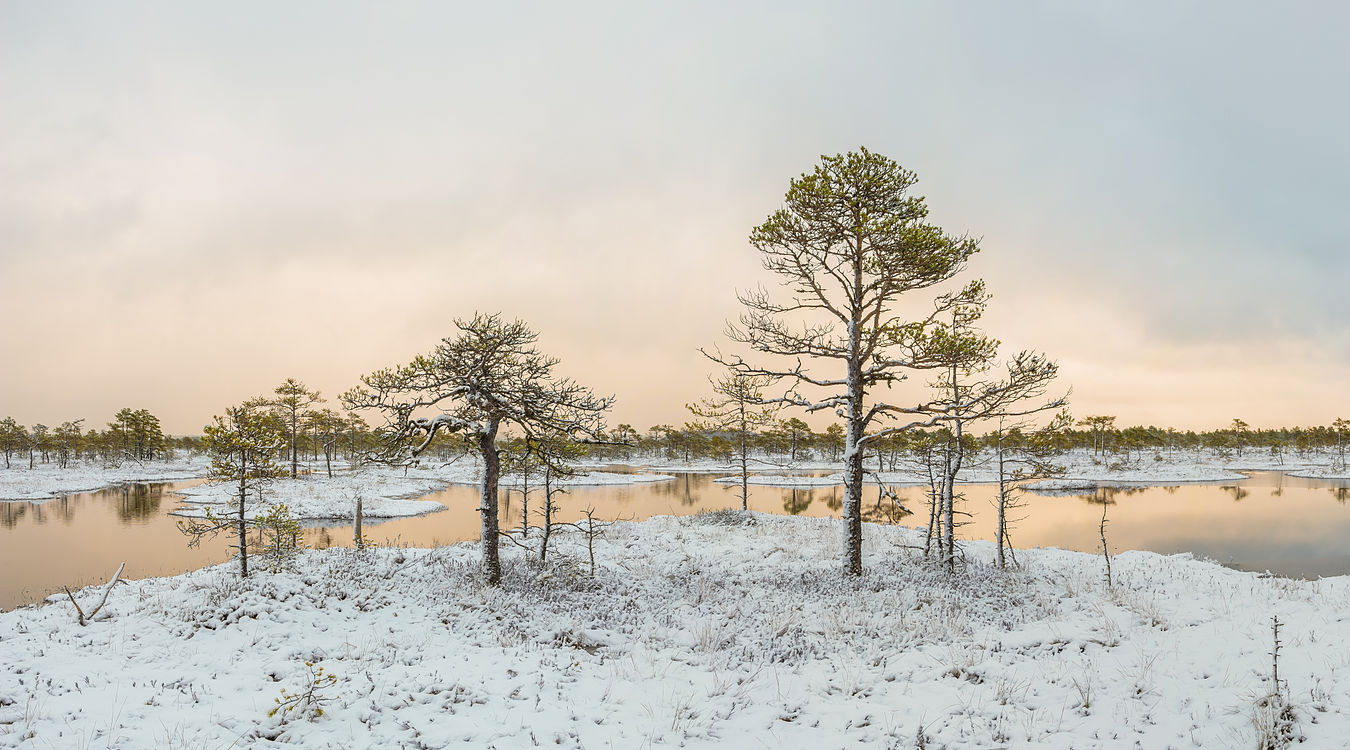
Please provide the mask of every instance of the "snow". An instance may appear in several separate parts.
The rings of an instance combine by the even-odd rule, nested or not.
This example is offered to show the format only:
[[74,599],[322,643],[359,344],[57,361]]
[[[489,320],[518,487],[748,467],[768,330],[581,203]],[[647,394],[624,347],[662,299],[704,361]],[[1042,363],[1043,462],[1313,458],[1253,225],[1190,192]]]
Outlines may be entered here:
[[[1187,557],[1129,551],[1113,558],[1116,586],[1105,586],[1100,557],[1050,549],[1018,552],[1025,569],[1006,573],[990,566],[991,543],[966,542],[964,574],[950,575],[907,548],[922,541],[913,529],[867,525],[863,578],[840,579],[841,524],[832,520],[725,512],[616,525],[597,544],[598,575],[590,578],[580,537],[568,531],[548,567],[526,563],[523,549],[504,547],[505,575],[500,589],[479,586],[476,544],[429,549],[327,550],[304,553],[293,572],[263,573],[241,581],[230,563],[170,578],[133,581],[114,590],[100,621],[80,628],[63,597],[0,615],[0,747],[251,747],[268,739],[300,747],[784,747],[914,747],[921,733],[928,747],[1254,747],[1257,743],[1251,716],[1269,685],[1272,615],[1282,621],[1280,669],[1306,747],[1340,747],[1350,729],[1350,668],[1343,651],[1350,634],[1350,578],[1296,581],[1234,571]],[[317,693],[327,700],[322,717],[268,715],[276,700],[301,690],[320,666],[337,680]],[[101,595],[91,588],[76,595],[84,603]]]
[[[416,499],[440,490],[452,484],[478,484],[481,480],[479,466],[471,461],[466,460],[442,466],[396,468],[374,465],[349,473],[339,473],[330,478],[323,474],[277,479],[265,486],[263,503],[252,503],[248,513],[251,517],[265,512],[272,503],[286,503],[295,519],[309,521],[352,518],[357,494],[362,496],[363,517],[371,519],[417,516],[442,510],[446,507],[437,501]],[[205,515],[205,506],[228,503],[235,488],[230,483],[210,483],[177,491],[189,505],[174,512],[178,516],[200,517]],[[626,474],[607,472],[593,472],[561,480],[560,486],[622,485],[673,480],[674,476],[653,474]],[[510,487],[519,477],[504,475],[499,486]]]
[[[1280,470],[1292,476],[1316,478],[1350,478],[1350,472],[1330,470],[1325,464],[1258,454],[1248,454],[1241,457],[1189,452],[1165,455],[1159,461],[1152,453],[1142,458],[1135,454],[1129,459],[1110,454],[1095,458],[1089,451],[1076,450],[1053,459],[1067,469],[1062,477],[1033,483],[1030,488],[1042,491],[1092,489],[1102,485],[1121,486],[1165,485],[1192,482],[1234,482],[1246,479],[1239,471],[1260,470]],[[753,485],[790,488],[843,485],[842,463],[806,461],[784,467],[789,471],[830,471],[834,473],[822,476],[807,476],[783,473],[782,464],[774,464],[774,473],[753,474],[748,482]],[[877,471],[876,458],[869,456],[864,482],[871,484],[880,481],[889,485],[923,485],[928,483],[927,472],[911,462],[901,461],[896,470]],[[963,483],[989,483],[997,480],[992,451],[969,458],[958,480]],[[682,471],[689,470],[735,474],[715,480],[726,484],[739,484],[738,468],[697,463],[688,468],[676,463],[657,464],[664,470]]]
[[1340,480],[1350,480],[1350,467],[1344,468],[1333,468],[1330,466],[1311,466],[1300,469],[1287,472],[1289,476],[1296,477],[1317,479]]
[[[445,508],[438,502],[415,500],[453,484],[477,485],[481,480],[481,465],[468,457],[446,464],[426,463],[404,469],[371,464],[354,471],[337,462],[334,467],[344,467],[329,478],[320,464],[310,468],[313,473],[294,479],[288,477],[272,481],[264,490],[264,504],[249,513],[255,515],[274,502],[286,502],[297,520],[350,519],[358,491],[363,497],[363,514],[370,519],[417,516]],[[95,463],[75,462],[63,470],[54,463],[40,464],[30,471],[25,464],[0,471],[0,500],[43,502],[67,495],[133,482],[165,482],[207,477],[210,460],[199,456],[192,459],[165,462],[127,463],[117,467],[105,467]],[[676,478],[665,474],[592,471],[559,481],[560,486],[620,485],[668,481]],[[175,513],[184,516],[204,516],[204,506],[226,504],[233,490],[226,484],[213,482],[177,491],[189,504]],[[513,486],[519,477],[503,475],[501,486]]]
[[[352,519],[357,495],[361,495],[363,516],[371,519],[415,516],[442,510],[447,506],[435,501],[411,499],[429,494],[445,487],[446,481],[416,473],[406,476],[402,470],[385,467],[371,467],[354,473],[336,474],[331,478],[321,475],[277,479],[264,486],[262,503],[251,503],[247,512],[250,518],[266,512],[269,506],[276,503],[285,503],[296,520]],[[198,517],[205,516],[206,506],[227,504],[236,490],[231,482],[215,482],[177,490],[188,505],[175,511],[175,515]]]
[[[598,471],[591,472],[557,480],[558,486],[566,487],[581,486],[606,486],[639,484],[672,481],[677,477],[668,474],[646,473],[621,473]],[[506,475],[501,478],[501,485],[515,487],[521,486],[517,475]],[[531,477],[531,487],[543,487],[542,479]]]
[[[832,474],[825,476],[771,475],[751,475],[746,478],[746,484],[752,486],[762,486],[792,488],[799,487],[814,487],[840,485],[844,482],[841,474]],[[723,484],[738,485],[742,484],[742,477],[738,474],[734,476],[722,477],[712,481]]]
[[109,467],[95,462],[74,462],[64,470],[55,463],[39,463],[30,471],[26,457],[21,463],[15,460],[9,469],[0,468],[0,500],[22,500],[30,502],[43,502],[74,493],[92,491],[115,485],[138,482],[169,482],[205,477],[209,469],[209,460],[201,456],[166,461],[128,462]]

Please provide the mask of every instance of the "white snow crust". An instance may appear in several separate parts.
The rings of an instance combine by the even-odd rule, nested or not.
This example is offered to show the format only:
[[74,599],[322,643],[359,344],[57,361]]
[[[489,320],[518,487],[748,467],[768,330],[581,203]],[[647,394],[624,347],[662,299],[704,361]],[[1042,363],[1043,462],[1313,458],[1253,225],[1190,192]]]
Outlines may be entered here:
[[[1339,747],[1350,732],[1349,578],[1296,581],[1234,571],[1188,557],[1129,551],[1113,558],[1116,586],[1106,587],[1099,556],[1049,549],[1019,551],[1022,570],[1006,573],[990,566],[991,543],[966,542],[963,572],[953,576],[909,548],[922,538],[910,528],[867,526],[864,577],[846,580],[839,573],[841,527],[836,520],[724,512],[616,525],[597,543],[598,575],[589,577],[579,535],[564,533],[548,567],[526,562],[524,550],[504,546],[505,574],[500,588],[481,587],[474,543],[431,549],[324,550],[304,553],[293,572],[260,573],[241,581],[233,564],[117,587],[99,621],[80,628],[63,596],[0,615],[0,747],[483,747],[773,747],[777,748],[914,747],[921,735],[927,747],[1165,748],[1255,747],[1252,711],[1269,686],[1272,615],[1282,622],[1280,669],[1305,747]],[[321,717],[268,717],[284,690],[294,693],[309,681],[308,661],[337,677]],[[85,603],[100,595],[91,588],[75,595]]]

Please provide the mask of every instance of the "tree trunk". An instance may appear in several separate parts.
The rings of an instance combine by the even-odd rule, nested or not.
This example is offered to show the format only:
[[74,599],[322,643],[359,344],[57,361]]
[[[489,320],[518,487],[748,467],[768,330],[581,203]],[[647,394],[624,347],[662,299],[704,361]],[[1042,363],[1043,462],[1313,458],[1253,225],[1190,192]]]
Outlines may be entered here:
[[741,485],[742,493],[742,511],[748,511],[748,427],[744,399],[739,403],[740,423],[739,428],[740,448]]
[[354,544],[359,549],[364,547],[362,528],[363,520],[363,499],[358,495],[355,506],[354,519]]
[[245,481],[241,480],[239,493],[238,532],[238,537],[240,564],[241,578],[247,578],[248,574],[246,499],[247,490]]
[[[860,358],[854,356],[848,362],[848,401],[847,440],[845,452],[845,495],[843,504],[844,541],[843,558],[844,574],[859,577],[862,573],[862,543],[861,504],[863,477],[863,390]],[[854,324],[850,333],[851,338],[856,342],[859,328]]]
[[292,415],[290,428],[291,466],[291,475],[293,479],[297,477],[298,458],[297,451],[297,419],[296,412],[293,410]]
[[997,561],[1000,568],[1006,568],[1004,550],[1007,541],[1006,520],[1007,493],[1002,431],[997,432],[998,495],[997,542]]
[[501,570],[499,554],[498,485],[500,474],[500,458],[495,439],[499,424],[496,420],[489,422],[486,430],[479,434],[479,450],[484,462],[484,470],[481,488],[481,540],[483,556],[483,571],[486,584],[494,586],[500,584]]
[[551,534],[552,518],[552,485],[550,469],[546,466],[544,476],[544,515],[542,535],[543,536],[540,549],[540,562],[545,563]]
[[[961,440],[963,433],[963,423],[960,418],[961,411],[959,407],[954,412],[957,418],[953,420],[953,446],[949,454],[948,470],[946,479],[945,496],[946,508],[945,506],[946,560],[949,568],[954,567],[955,554],[954,539],[954,505],[956,480],[963,463],[963,448]],[[951,370],[952,392],[953,404],[960,404],[960,391],[957,382],[957,368],[953,366]]]
[[523,460],[522,479],[522,538],[528,538],[528,528],[529,530],[528,515],[529,468],[528,463],[529,457],[527,452]]

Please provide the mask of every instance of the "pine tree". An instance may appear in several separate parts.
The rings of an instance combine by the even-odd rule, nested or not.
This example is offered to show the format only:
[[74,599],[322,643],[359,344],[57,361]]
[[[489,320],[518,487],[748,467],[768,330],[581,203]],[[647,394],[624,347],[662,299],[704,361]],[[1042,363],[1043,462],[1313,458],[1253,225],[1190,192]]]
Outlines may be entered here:
[[[500,449],[497,442],[503,428],[518,430],[525,440],[542,442],[572,438],[602,440],[603,414],[613,403],[612,397],[601,398],[569,379],[555,377],[552,372],[559,360],[544,355],[535,348],[538,335],[521,321],[504,322],[499,315],[479,314],[469,321],[456,320],[459,335],[445,338],[431,353],[418,357],[406,366],[381,370],[361,378],[364,386],[344,393],[343,404],[352,409],[379,409],[387,422],[380,431],[381,447],[375,458],[392,463],[406,463],[427,448],[439,432],[463,435],[481,455],[484,468],[480,486],[484,580],[491,586],[500,583],[498,496]],[[428,410],[435,415],[428,417],[416,416]]]
[[849,576],[862,573],[862,513],[863,455],[871,443],[915,426],[933,424],[931,409],[877,400],[876,388],[902,382],[910,372],[941,366],[928,353],[928,334],[933,323],[965,299],[959,294],[939,297],[931,315],[912,320],[897,310],[902,299],[956,277],[979,247],[974,239],[949,234],[926,221],[928,211],[923,198],[910,193],[917,177],[890,159],[866,150],[822,158],[812,172],[790,181],[784,206],[751,232],[750,241],[761,253],[764,267],[779,277],[789,299],[781,302],[762,288],[739,295],[746,309],[739,323],[728,326],[728,338],[761,354],[776,355],[784,362],[777,366],[748,361],[737,355],[713,355],[714,359],[742,374],[770,376],[788,382],[788,390],[772,402],[804,408],[807,412],[832,411],[845,420],[844,461],[845,478],[843,568]]

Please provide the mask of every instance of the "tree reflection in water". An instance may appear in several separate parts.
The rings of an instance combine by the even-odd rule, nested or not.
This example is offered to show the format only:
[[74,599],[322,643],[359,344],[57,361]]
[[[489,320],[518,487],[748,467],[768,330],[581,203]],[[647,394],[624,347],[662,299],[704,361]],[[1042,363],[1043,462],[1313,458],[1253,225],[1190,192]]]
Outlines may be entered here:
[[907,499],[898,495],[895,499],[888,498],[883,495],[878,498],[875,504],[865,504],[863,508],[862,517],[865,522],[894,524],[913,514],[907,508]]
[[96,494],[114,495],[117,500],[117,514],[122,521],[143,523],[158,514],[163,495],[163,484],[132,484],[104,491]]
[[812,494],[810,490],[805,490],[795,488],[784,491],[782,505],[784,512],[790,515],[798,515],[808,509],[812,502]]
[[840,492],[841,487],[835,486],[831,488],[829,493],[824,499],[826,505],[832,512],[839,512],[842,508],[842,496]]
[[689,507],[697,505],[701,500],[700,493],[704,487],[712,484],[712,477],[700,474],[684,474],[675,480],[652,483],[653,488],[661,495],[675,498],[683,505]]
[[1234,485],[1230,485],[1226,486],[1222,486],[1221,489],[1230,494],[1235,502],[1239,502],[1250,495],[1250,491],[1240,486]]
[[0,502],[0,524],[7,528],[14,528],[19,522],[25,516],[32,505],[28,503],[10,502]]

